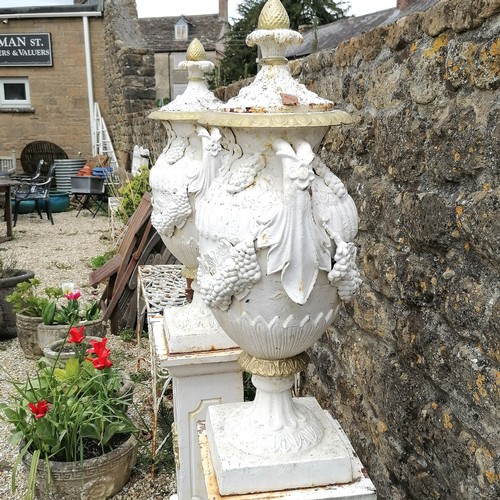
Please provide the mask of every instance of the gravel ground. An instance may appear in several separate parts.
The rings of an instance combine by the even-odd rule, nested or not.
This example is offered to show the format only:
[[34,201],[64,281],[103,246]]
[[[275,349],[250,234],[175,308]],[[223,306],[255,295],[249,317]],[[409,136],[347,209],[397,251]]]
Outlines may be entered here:
[[[14,233],[14,240],[0,244],[0,256],[12,255],[20,267],[33,270],[36,277],[42,281],[42,286],[57,286],[64,282],[73,282],[82,292],[83,298],[98,298],[103,288],[95,290],[88,286],[88,275],[91,270],[90,260],[113,248],[108,217],[100,214],[93,220],[89,214],[82,212],[77,219],[74,209],[67,212],[54,214],[54,226],[45,219],[41,220],[36,214],[20,215]],[[151,432],[152,412],[151,382],[148,339],[144,336],[139,343],[126,331],[119,336],[111,336],[109,343],[115,364],[128,371],[135,381],[134,400],[136,410],[144,420],[146,433]],[[138,462],[126,487],[113,498],[119,500],[148,500],[152,498],[168,498],[175,490],[175,479],[172,455],[167,446],[157,457],[154,480],[151,476],[151,442],[145,440],[139,451]],[[24,497],[26,473],[21,467],[16,492],[12,495],[10,483],[11,471],[18,449],[8,443],[9,428],[6,423],[0,421],[0,499],[20,499]],[[2,365],[10,374],[21,379],[35,367],[35,362],[25,358],[16,339],[0,342],[0,357]],[[0,379],[0,400],[5,400],[11,391],[9,384]],[[165,419],[159,426],[159,443],[168,429]],[[168,416],[168,409],[162,415]]]

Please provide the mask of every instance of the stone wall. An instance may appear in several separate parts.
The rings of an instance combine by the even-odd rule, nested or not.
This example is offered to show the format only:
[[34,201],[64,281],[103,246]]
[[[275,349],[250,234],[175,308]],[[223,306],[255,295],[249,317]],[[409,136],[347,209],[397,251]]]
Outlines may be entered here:
[[[500,498],[500,97],[500,2],[496,0],[443,0],[424,13],[418,13],[345,42],[334,50],[324,51],[290,63],[293,74],[308,87],[352,114],[354,125],[330,129],[323,143],[322,157],[347,186],[359,209],[360,231],[357,240],[363,284],[359,297],[342,309],[333,327],[310,351],[312,362],[303,380],[304,392],[312,394],[340,420],[378,489],[380,500],[418,499],[473,500]],[[218,96],[225,100],[237,94],[246,81],[218,90]]]
[[156,109],[154,54],[152,50],[144,48],[146,46],[138,26],[136,5],[134,0],[105,0],[104,25],[106,44],[106,86],[111,118],[108,127],[120,167],[129,170],[133,148],[135,144],[149,148],[153,159],[159,155],[166,140],[166,134],[162,125],[156,121],[146,119],[150,112]]
[[311,89],[353,114],[353,126],[332,128],[326,136],[321,157],[346,184],[358,207],[360,217],[359,260],[364,285],[358,297],[342,311],[334,326],[311,350],[312,363],[305,379],[305,388],[339,419],[379,490],[379,499],[491,499],[500,497],[500,185],[500,38],[499,0],[443,0],[425,13],[411,16],[343,43],[335,50],[321,52],[291,64],[293,74]]

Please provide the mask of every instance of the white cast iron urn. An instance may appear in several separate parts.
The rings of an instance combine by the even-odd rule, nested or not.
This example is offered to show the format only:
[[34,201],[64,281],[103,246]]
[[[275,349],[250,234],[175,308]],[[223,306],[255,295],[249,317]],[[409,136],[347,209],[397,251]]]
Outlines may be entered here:
[[[291,77],[284,54],[288,45],[302,42],[302,35],[289,29],[288,15],[279,0],[269,0],[261,12],[258,29],[247,37],[247,44],[261,46],[260,71],[253,82],[217,111],[201,116],[200,120],[234,134],[237,143],[197,207],[196,222],[200,236],[200,252],[198,278],[200,293],[224,330],[244,351],[239,363],[250,373],[257,392],[254,402],[210,407],[207,423],[209,441],[221,495],[328,484],[351,481],[350,460],[319,406],[312,398],[292,398],[291,391],[295,374],[304,369],[308,361],[305,351],[321,336],[334,319],[342,300],[349,300],[361,284],[355,263],[356,249],[352,242],[357,232],[357,210],[344,185],[315,153],[329,126],[351,122],[349,115],[342,111],[333,111],[333,103],[309,91]],[[248,480],[248,470],[258,471],[259,481]],[[249,468],[235,465],[249,462]]]
[[233,341],[223,332],[210,311],[196,292],[196,270],[198,266],[198,232],[194,222],[197,205],[216,176],[221,159],[228,151],[221,146],[221,135],[218,129],[200,126],[197,120],[204,111],[218,109],[222,104],[207,87],[204,74],[214,69],[214,63],[205,59],[205,50],[197,38],[189,44],[185,60],[179,64],[180,68],[188,71],[188,85],[185,91],[171,102],[151,114],[150,118],[162,120],[168,134],[167,144],[151,171],[150,176],[153,198],[153,209],[151,220],[166,246],[177,259],[184,264],[186,277],[193,279],[193,303],[180,308],[167,308],[164,317],[170,353],[191,352],[236,347]]

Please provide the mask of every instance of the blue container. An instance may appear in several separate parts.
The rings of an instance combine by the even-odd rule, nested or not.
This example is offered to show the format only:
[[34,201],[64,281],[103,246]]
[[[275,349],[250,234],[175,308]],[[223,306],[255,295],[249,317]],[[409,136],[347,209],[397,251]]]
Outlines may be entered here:
[[70,199],[68,193],[58,192],[50,192],[50,208],[52,213],[57,213],[66,211],[70,205]]
[[[28,214],[34,211],[35,209],[35,200],[24,200],[26,201],[22,201],[19,205],[18,214]],[[12,213],[14,213],[14,208],[15,204],[14,200],[11,200]]]
[[103,178],[110,178],[112,174],[113,170],[112,167],[95,167],[92,171],[92,175],[95,176]]

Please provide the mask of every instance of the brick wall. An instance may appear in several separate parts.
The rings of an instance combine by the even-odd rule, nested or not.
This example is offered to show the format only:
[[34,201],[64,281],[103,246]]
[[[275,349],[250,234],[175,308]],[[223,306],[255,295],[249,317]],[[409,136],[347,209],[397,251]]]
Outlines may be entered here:
[[[85,157],[91,155],[91,143],[90,128],[82,18],[43,18],[39,19],[10,19],[8,24],[2,24],[2,33],[21,33],[46,32],[51,33],[53,67],[2,67],[0,71],[1,76],[24,77],[29,78],[32,105],[35,111],[31,113],[0,112],[0,137],[2,137],[1,149],[7,151],[15,149],[18,161],[23,148],[30,142],[37,140],[44,140],[52,142],[64,149],[70,158],[77,157],[79,152]],[[106,117],[107,107],[105,96],[103,55],[104,43],[102,27],[102,18],[90,18],[89,22],[92,53],[94,84],[94,99],[100,103],[103,112]]]

